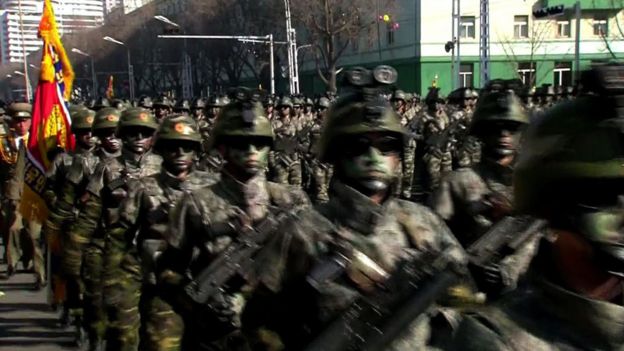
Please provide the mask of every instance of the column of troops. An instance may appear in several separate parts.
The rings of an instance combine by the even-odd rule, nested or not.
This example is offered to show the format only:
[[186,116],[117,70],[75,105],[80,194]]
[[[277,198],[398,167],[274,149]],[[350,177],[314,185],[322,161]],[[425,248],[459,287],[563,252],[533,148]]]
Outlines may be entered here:
[[[23,162],[32,108],[23,102],[7,105],[0,135],[3,240],[9,277],[17,271],[19,262],[35,274],[35,289],[48,285],[55,291],[53,304],[62,307],[61,323],[74,326],[76,346],[90,350],[572,350],[615,350],[624,347],[623,197],[624,193],[624,65],[608,64],[583,73],[575,90],[544,86],[532,91],[515,80],[493,80],[479,91],[463,87],[443,97],[435,86],[424,97],[393,89],[398,74],[390,66],[346,71],[340,96],[269,96],[243,88],[193,101],[143,97],[135,102],[102,99],[69,105],[76,146],[72,152],[56,152],[47,175],[46,198],[50,212],[45,224],[24,220],[19,212],[24,172]],[[50,258],[48,278],[42,246]]]

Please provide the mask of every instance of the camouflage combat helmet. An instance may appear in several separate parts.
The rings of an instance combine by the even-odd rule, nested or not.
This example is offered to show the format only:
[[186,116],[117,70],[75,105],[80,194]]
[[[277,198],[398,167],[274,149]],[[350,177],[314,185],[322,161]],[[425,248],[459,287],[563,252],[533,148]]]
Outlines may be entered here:
[[122,112],[119,123],[119,129],[123,129],[129,127],[144,127],[156,130],[158,127],[158,123],[155,118],[153,114],[148,110],[143,108],[137,107],[126,109],[126,110]]
[[265,107],[268,106],[273,106],[275,105],[275,101],[272,96],[267,96],[263,102],[263,104]]
[[253,93],[248,89],[242,88],[238,88],[236,98],[222,109],[216,121],[208,143],[208,147],[212,148],[219,144],[224,137],[237,137],[239,136],[264,137],[274,141],[274,133],[270,122],[261,104],[253,97]]
[[206,103],[204,99],[200,97],[195,99],[194,99],[192,103],[191,104],[191,108],[195,110],[199,109],[200,110],[205,108],[206,107]]
[[230,103],[230,99],[226,96],[224,96],[214,95],[210,97],[208,105],[210,107],[223,107]]
[[190,102],[186,99],[181,99],[183,100],[178,101],[173,109],[177,112],[188,112],[191,110],[191,106]]
[[120,119],[121,113],[120,111],[112,107],[109,107],[98,110],[95,115],[93,124],[92,129],[94,132],[98,130],[106,129],[117,128]]
[[563,102],[551,109],[529,127],[525,133],[525,143],[515,168],[514,184],[515,204],[519,211],[540,216],[548,216],[549,212],[571,202],[583,192],[591,192],[590,196],[613,195],[621,194],[624,177],[624,123],[624,65],[605,65],[583,73],[580,80],[584,90],[576,100]]
[[330,100],[326,97],[323,96],[318,99],[316,106],[319,107],[325,108],[329,108],[331,104]]
[[294,104],[291,98],[287,96],[284,96],[278,100],[277,106],[278,108],[284,106],[286,106],[292,108]]
[[101,97],[94,102],[93,107],[92,109],[96,111],[103,108],[107,107],[111,107],[111,104],[109,100],[105,97]]
[[129,107],[130,107],[130,104],[121,99],[116,99],[112,101],[110,105],[115,108],[119,110],[124,110]]
[[68,110],[70,117],[71,118],[73,119],[75,114],[82,110],[84,110],[88,109],[85,105],[81,104],[71,104],[68,106]]
[[166,96],[164,95],[160,95],[153,103],[153,107],[160,107],[171,108],[173,105],[172,101]]
[[394,68],[387,66],[379,66],[372,71],[361,67],[355,68],[345,73],[345,84],[354,88],[352,92],[340,98],[332,105],[328,111],[325,123],[322,130],[318,146],[318,155],[320,160],[324,162],[331,161],[331,153],[333,146],[342,136],[360,134],[370,132],[390,132],[405,136],[405,130],[401,124],[399,116],[385,99],[380,95],[380,89],[396,82],[397,73]]
[[309,106],[313,106],[314,104],[313,100],[311,98],[307,97],[304,100],[304,105]]
[[529,124],[528,116],[519,99],[512,91],[495,91],[488,94],[481,98],[476,106],[471,127],[471,133],[475,135],[480,135],[482,124],[493,122],[506,121],[515,122],[521,124]]
[[75,131],[78,130],[91,130],[93,126],[96,112],[85,108],[79,110],[73,114],[71,118],[72,120],[71,128]]
[[292,102],[293,106],[297,105],[301,107],[303,105],[304,101],[302,98],[298,97],[294,97],[292,100]]
[[165,118],[158,129],[156,136],[156,144],[162,140],[178,140],[195,142],[199,145],[202,141],[201,135],[199,133],[196,122],[190,116],[183,114],[175,114]]
[[140,97],[138,101],[138,107],[147,108],[152,108],[153,106],[153,102],[151,98],[148,96],[144,95]]
[[391,101],[395,101],[399,100],[406,101],[407,99],[405,92],[401,90],[395,90],[393,94],[392,93]]

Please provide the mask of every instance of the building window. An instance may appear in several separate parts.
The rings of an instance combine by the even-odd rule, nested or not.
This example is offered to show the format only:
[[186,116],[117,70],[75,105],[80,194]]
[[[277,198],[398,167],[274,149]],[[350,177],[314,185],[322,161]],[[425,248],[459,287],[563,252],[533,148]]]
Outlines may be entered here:
[[469,38],[475,39],[475,17],[473,16],[462,16],[460,19],[460,38],[466,39]]
[[390,45],[391,45],[395,43],[395,30],[390,23],[389,25],[388,23],[387,30],[387,44]]
[[561,21],[557,21],[557,35],[558,37],[562,37],[569,38],[571,35],[571,29],[570,21],[568,20],[565,20]]
[[556,62],[555,67],[553,71],[554,77],[554,86],[572,86],[572,62]]
[[459,72],[460,80],[461,87],[473,87],[473,79],[474,75],[473,70],[473,63],[461,63]]
[[519,79],[526,85],[531,86],[535,85],[534,77],[535,77],[535,62],[519,62],[517,71]]
[[517,38],[528,38],[528,16],[515,16],[514,19],[514,37]]
[[608,23],[606,19],[602,18],[595,18],[593,21],[593,31],[595,36],[608,36]]

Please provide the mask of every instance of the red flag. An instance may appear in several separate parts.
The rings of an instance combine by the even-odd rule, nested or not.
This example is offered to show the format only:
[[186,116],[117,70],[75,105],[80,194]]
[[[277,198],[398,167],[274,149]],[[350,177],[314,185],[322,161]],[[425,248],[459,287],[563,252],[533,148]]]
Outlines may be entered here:
[[44,42],[40,75],[34,98],[32,118],[32,123],[27,145],[24,176],[24,190],[20,207],[20,211],[24,218],[43,223],[47,215],[47,208],[42,196],[46,181],[46,174],[51,162],[48,158],[48,152],[59,147],[65,149],[73,149],[74,143],[73,136],[70,131],[71,122],[66,103],[71,94],[74,73],[61,41],[57,28],[54,13],[50,0],[44,0],[44,7],[39,29],[39,36]]
[[110,100],[112,100],[114,97],[114,79],[113,75],[110,75],[106,92],[106,97]]

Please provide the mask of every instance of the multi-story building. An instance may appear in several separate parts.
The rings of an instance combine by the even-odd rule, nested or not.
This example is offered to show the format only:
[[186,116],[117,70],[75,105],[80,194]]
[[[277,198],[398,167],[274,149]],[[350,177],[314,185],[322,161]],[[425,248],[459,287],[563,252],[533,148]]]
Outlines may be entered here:
[[[489,0],[490,38],[490,78],[518,78],[530,86],[538,86],[543,84],[568,85],[574,84],[576,21],[573,0]],[[381,63],[393,65],[399,72],[399,86],[406,90],[425,93],[434,80],[445,94],[452,90],[453,84],[452,54],[446,50],[445,44],[453,40],[452,0],[437,1],[423,0],[397,0],[397,7],[389,10],[387,19],[366,29],[358,40],[353,41],[339,61],[339,68],[360,65],[371,67]],[[580,70],[589,67],[592,63],[624,58],[624,0],[581,0],[580,43]],[[480,60],[479,49],[480,25],[480,0],[460,0],[458,35],[460,52],[459,85],[480,87]],[[313,61],[308,60],[302,64],[302,91],[321,91],[325,86],[315,77],[316,67]],[[533,10],[563,4],[566,10],[561,16],[537,19],[533,15]],[[313,55],[301,55],[310,59]]]
[[[41,17],[43,2],[39,0],[0,0],[0,60],[1,64],[23,61],[24,50],[28,53],[38,50],[42,45],[41,40],[37,37],[38,27]],[[98,26],[103,23],[104,9],[104,4],[102,0],[52,0],[58,27],[61,34],[69,33]]]

